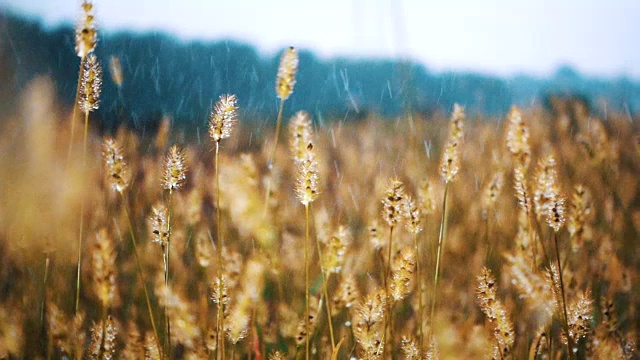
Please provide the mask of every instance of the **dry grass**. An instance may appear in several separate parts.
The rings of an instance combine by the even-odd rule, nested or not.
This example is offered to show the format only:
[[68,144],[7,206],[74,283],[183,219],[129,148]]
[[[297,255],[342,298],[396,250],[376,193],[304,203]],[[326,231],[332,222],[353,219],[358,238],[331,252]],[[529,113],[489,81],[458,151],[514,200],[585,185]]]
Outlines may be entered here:
[[[110,138],[89,130],[84,152],[73,135],[76,110],[60,108],[50,80],[39,78],[24,91],[20,115],[2,119],[0,173],[0,358],[111,358],[289,359],[468,358],[635,358],[638,334],[640,197],[640,151],[637,119],[610,112],[604,120],[571,102],[551,113],[539,108],[513,109],[505,120],[465,117],[463,107],[455,107],[452,114],[392,119],[369,118],[358,122],[336,122],[316,127],[308,113],[296,113],[280,146],[256,134],[232,96],[222,96],[211,115],[209,143],[190,143],[164,119],[157,136],[143,138],[122,128]],[[293,88],[295,71],[278,86],[281,108]],[[83,61],[93,56],[90,51],[80,54]]]
[[[448,121],[444,115],[415,120],[415,130],[431,144],[429,149],[403,141],[410,127],[400,118],[395,123],[374,118],[354,123],[335,123],[311,132],[291,126],[291,149],[278,148],[276,166],[268,170],[270,147],[243,144],[251,128],[240,120],[238,134],[221,143],[219,193],[215,185],[214,144],[184,144],[184,165],[178,148],[168,149],[173,140],[145,139],[123,130],[105,141],[90,131],[86,166],[82,166],[82,153],[74,155],[69,167],[64,167],[69,138],[67,116],[58,109],[50,82],[40,78],[25,91],[21,118],[5,120],[2,139],[0,231],[3,263],[0,347],[1,353],[28,357],[91,354],[101,339],[99,354],[165,353],[152,334],[167,342],[164,310],[171,325],[171,357],[210,357],[222,346],[216,340],[217,311],[211,296],[224,305],[226,357],[301,356],[305,351],[305,291],[309,291],[310,320],[309,331],[310,357],[327,358],[341,339],[338,359],[354,355],[362,358],[434,356],[438,351],[441,358],[523,357],[542,351],[552,358],[574,348],[579,359],[613,351],[631,359],[637,332],[637,234],[639,229],[637,128],[623,116],[612,115],[606,120],[567,113],[555,115],[533,108],[521,113],[530,134],[528,155],[507,148],[502,123],[468,118],[456,178],[445,186],[437,154],[443,149]],[[78,315],[74,317],[77,215],[83,201],[87,204],[83,217],[87,230],[83,244],[82,288]],[[434,280],[444,187],[449,186],[447,229],[437,297]],[[309,288],[304,281],[305,214],[299,203],[314,200],[309,219]],[[299,143],[313,141],[313,173],[305,167],[310,149]],[[562,220],[552,196],[567,196]],[[437,302],[434,318],[422,317],[420,308]],[[402,195],[394,196],[398,186],[388,186],[390,178],[402,179]],[[476,300],[476,292],[495,286],[500,290]],[[170,259],[154,242],[171,243]],[[514,329],[508,337],[498,331],[501,321]],[[331,342],[326,308],[330,310],[335,343]],[[225,238],[219,262],[216,232]],[[541,163],[534,170],[523,167],[528,161]],[[163,258],[171,270],[165,284]],[[148,307],[141,284],[150,289]],[[151,316],[161,320],[157,330],[152,325]],[[219,266],[223,274],[223,285],[218,280]],[[388,243],[392,223],[392,250]],[[271,187],[268,204],[264,192]],[[224,221],[215,222],[218,211]]]

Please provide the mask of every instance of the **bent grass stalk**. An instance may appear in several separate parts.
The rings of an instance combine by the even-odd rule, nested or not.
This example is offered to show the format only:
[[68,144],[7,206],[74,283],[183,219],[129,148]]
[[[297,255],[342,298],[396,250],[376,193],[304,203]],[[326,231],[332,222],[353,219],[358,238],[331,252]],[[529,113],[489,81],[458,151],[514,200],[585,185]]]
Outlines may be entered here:
[[572,339],[569,332],[568,318],[568,314],[567,310],[565,290],[563,279],[563,270],[560,258],[558,243],[558,238],[557,233],[555,230],[553,235],[555,247],[556,259],[558,267],[559,278],[560,282],[560,287],[562,299],[563,313],[563,325],[567,340],[568,355],[569,359],[574,359]]
[[82,71],[85,58],[82,56],[80,62],[78,76],[73,108],[72,112],[71,121],[70,137],[68,149],[67,160],[67,165],[69,165],[73,147],[75,131],[75,124],[78,107],[79,98],[79,94],[82,78]]
[[305,234],[304,255],[305,277],[305,344],[305,359],[308,360],[309,358],[309,354],[310,322],[309,315],[310,317],[309,298],[309,232],[310,227],[309,220],[309,203],[305,203],[305,223],[306,229]]
[[[215,159],[215,172],[216,194],[216,234],[218,242],[217,247],[218,275],[219,279],[218,284],[218,293],[222,295],[222,289],[223,283],[222,279],[223,275],[222,260],[222,249],[223,245],[221,233],[221,219],[220,200],[219,167],[219,142],[216,140]],[[222,301],[218,299],[217,309],[218,313],[217,318],[217,335],[218,339],[217,354],[217,359],[224,359],[224,311]]]
[[436,265],[434,279],[434,293],[431,306],[430,317],[430,324],[433,329],[433,320],[435,312],[437,297],[438,284],[440,276],[440,269],[443,247],[445,239],[447,223],[446,224],[447,216],[447,201],[449,185],[448,181],[445,186],[443,201],[443,205],[439,235],[436,259]]
[[132,245],[134,252],[137,267],[139,276],[142,283],[145,299],[150,320],[155,339],[158,349],[162,349],[160,342],[156,325],[155,320],[152,309],[149,295],[146,283],[146,279],[144,275],[141,263],[139,254],[137,248],[137,243],[131,220],[128,209],[128,202],[126,196],[122,192],[118,192],[120,193],[127,220]]
[[[394,226],[390,225],[389,240],[386,271],[385,278],[386,279],[385,286],[386,296],[387,300],[386,302],[388,315],[385,322],[385,329],[383,337],[387,335],[387,328],[389,332],[389,338],[390,344],[389,349],[392,357],[393,347],[393,321],[390,289],[391,262],[391,258],[393,241],[393,234]],[[386,342],[384,340],[383,344]]]
[[335,341],[333,328],[332,323],[332,315],[330,307],[330,299],[328,295],[328,281],[330,277],[330,273],[326,273],[325,270],[320,242],[316,235],[316,243],[321,271],[322,277],[323,294],[325,298],[325,302],[329,329],[332,353],[335,351]]
[[[169,237],[166,243],[166,246],[163,247],[164,253],[164,278],[165,286],[168,287],[169,285],[169,276],[170,248],[171,240],[170,242],[171,228],[172,206],[172,199],[173,189],[169,189],[168,212],[168,217],[167,224]],[[170,321],[167,310],[166,305],[164,309],[164,313],[166,328],[166,353],[167,358],[171,358],[171,330]]]
[[421,260],[420,255],[418,243],[418,233],[414,232],[413,235],[414,245],[416,256],[416,274],[418,281],[418,286],[419,308],[419,324],[420,348],[422,352],[424,348],[424,343],[423,339],[424,335],[423,331],[424,311],[423,301],[422,296],[422,281],[420,264]]

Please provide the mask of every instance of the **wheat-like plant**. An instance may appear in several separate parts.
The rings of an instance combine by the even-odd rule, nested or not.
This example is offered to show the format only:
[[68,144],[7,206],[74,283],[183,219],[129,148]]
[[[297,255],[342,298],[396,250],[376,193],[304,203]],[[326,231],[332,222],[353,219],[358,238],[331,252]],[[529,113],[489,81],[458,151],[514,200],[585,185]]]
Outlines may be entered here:
[[[223,275],[222,270],[222,256],[223,242],[221,230],[222,224],[221,218],[220,197],[219,164],[219,149],[221,140],[230,137],[233,127],[237,121],[237,99],[235,95],[230,95],[226,94],[221,96],[215,105],[210,117],[209,126],[209,132],[210,136],[215,143],[215,178],[216,200],[216,218],[217,246],[218,278],[222,279]],[[218,301],[218,314],[217,333],[219,338],[218,351],[218,358],[224,359],[225,355],[224,350],[224,336],[221,336],[225,328],[224,321],[224,311],[222,302]],[[219,281],[219,286],[222,286],[222,281]]]
[[269,160],[269,168],[273,165],[275,155],[277,148],[281,125],[284,106],[284,102],[290,97],[293,92],[296,81],[296,75],[298,68],[299,59],[297,50],[292,45],[283,52],[281,57],[276,78],[276,86],[275,88],[277,97],[280,99],[280,103],[277,117],[274,144]]
[[434,292],[431,307],[430,322],[433,324],[437,298],[438,284],[440,276],[440,266],[442,253],[446,236],[447,222],[447,204],[449,188],[451,183],[459,172],[460,164],[460,152],[459,148],[463,140],[464,133],[463,133],[465,114],[463,108],[457,104],[454,104],[453,112],[450,121],[448,138],[444,150],[440,164],[440,171],[444,181],[445,185],[439,235],[438,240],[434,280]]

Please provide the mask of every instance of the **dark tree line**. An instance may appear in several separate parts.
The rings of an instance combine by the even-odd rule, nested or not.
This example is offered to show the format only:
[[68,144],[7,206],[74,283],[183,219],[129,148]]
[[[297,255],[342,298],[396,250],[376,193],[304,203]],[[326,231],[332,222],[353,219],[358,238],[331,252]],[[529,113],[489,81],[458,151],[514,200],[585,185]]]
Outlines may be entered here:
[[[391,117],[407,111],[429,113],[450,108],[454,102],[466,105],[468,112],[500,116],[506,113],[511,105],[543,104],[548,94],[578,94],[591,103],[606,100],[610,108],[631,111],[640,108],[640,84],[624,78],[606,80],[583,77],[569,67],[560,68],[551,78],[543,79],[526,76],[503,78],[472,73],[452,72],[434,73],[418,63],[405,61],[337,58],[323,61],[302,48],[296,87],[286,106],[286,116],[300,109],[308,110],[319,121],[341,118],[359,118],[372,111]],[[176,123],[186,126],[201,125],[207,121],[212,104],[220,94],[229,92],[238,95],[244,118],[259,122],[273,117],[278,109],[274,90],[279,54],[268,57],[260,54],[250,45],[230,41],[204,42],[183,42],[165,34],[116,33],[101,35],[96,52],[104,67],[104,82],[101,107],[97,115],[104,129],[110,129],[123,122],[137,129],[152,129],[164,115],[171,116]],[[47,31],[38,23],[0,11],[0,80],[3,84],[0,90],[0,111],[10,111],[15,108],[16,95],[25,84],[36,75],[48,74],[53,78],[61,99],[69,105],[73,102],[79,62],[74,52],[73,29],[70,25]],[[110,78],[108,62],[111,55],[119,57],[124,72],[124,82],[121,95]]]

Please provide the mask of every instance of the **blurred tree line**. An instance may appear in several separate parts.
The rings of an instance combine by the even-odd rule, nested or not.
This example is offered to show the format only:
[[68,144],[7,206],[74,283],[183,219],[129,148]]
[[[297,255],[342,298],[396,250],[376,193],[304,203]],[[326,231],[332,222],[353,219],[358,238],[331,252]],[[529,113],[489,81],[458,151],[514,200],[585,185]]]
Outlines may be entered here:
[[[308,110],[319,122],[337,118],[362,118],[372,111],[390,117],[409,111],[427,113],[450,109],[454,101],[465,105],[469,113],[503,116],[512,104],[526,106],[545,103],[550,95],[578,95],[592,105],[606,103],[608,108],[632,112],[640,108],[640,84],[627,78],[601,79],[584,77],[569,67],[562,67],[552,76],[545,79],[522,75],[505,78],[466,72],[449,72],[435,73],[418,63],[409,61],[336,58],[326,60],[317,58],[312,52],[301,49],[299,69],[295,91],[287,103],[285,117],[300,109]],[[206,123],[213,103],[221,93],[233,93],[238,96],[244,119],[261,122],[273,119],[278,105],[274,90],[276,74],[280,53],[267,57],[258,53],[252,45],[229,41],[203,42],[185,42],[162,33],[101,33],[96,53],[104,68],[102,103],[97,115],[104,130],[109,130],[122,123],[140,130],[153,130],[163,116],[170,116],[176,124],[187,127],[202,126]],[[18,91],[34,76],[48,74],[54,79],[61,100],[70,106],[74,98],[79,61],[74,51],[74,30],[70,25],[46,30],[40,23],[0,11],[0,112],[15,111]],[[124,79],[120,94],[110,75],[108,59],[114,55],[121,60]]]

